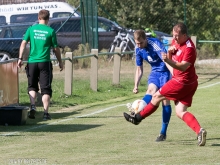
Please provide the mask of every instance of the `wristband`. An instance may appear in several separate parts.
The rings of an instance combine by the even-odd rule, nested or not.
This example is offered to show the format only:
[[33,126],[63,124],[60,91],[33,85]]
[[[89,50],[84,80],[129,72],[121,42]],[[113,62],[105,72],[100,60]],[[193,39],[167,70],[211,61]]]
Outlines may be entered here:
[[23,60],[23,58],[18,58],[19,60]]

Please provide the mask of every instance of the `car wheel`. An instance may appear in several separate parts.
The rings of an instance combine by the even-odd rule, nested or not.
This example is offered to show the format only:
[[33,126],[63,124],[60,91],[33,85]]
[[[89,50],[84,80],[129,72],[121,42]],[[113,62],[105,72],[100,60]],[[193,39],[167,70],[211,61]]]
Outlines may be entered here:
[[10,54],[9,54],[5,52],[0,52],[0,61],[5,61],[11,59],[11,58]]

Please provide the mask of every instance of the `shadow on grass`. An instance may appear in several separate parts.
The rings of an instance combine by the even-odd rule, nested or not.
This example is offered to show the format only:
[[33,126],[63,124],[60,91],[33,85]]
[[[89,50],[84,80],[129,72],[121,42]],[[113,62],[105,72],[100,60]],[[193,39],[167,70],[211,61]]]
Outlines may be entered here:
[[[87,106],[85,106],[81,108],[77,108],[77,110],[71,110],[71,108],[73,108],[79,104],[76,103],[66,104],[65,107],[57,107],[60,112],[52,111],[49,110],[49,114],[50,114],[53,120],[58,119],[62,119],[70,117],[74,115],[79,115],[74,117],[77,118],[113,118],[113,117],[115,118],[117,117],[118,118],[122,116],[94,116],[91,112],[91,116],[83,116],[86,115],[90,115],[88,114],[83,114],[82,111],[87,109],[89,108],[98,107],[100,108],[95,111],[98,111],[103,108],[100,107],[105,107],[105,105],[108,105],[112,103],[107,102],[105,103],[101,102],[96,104],[91,104]],[[27,118],[27,124],[30,125],[35,125],[40,122],[42,122],[43,116],[43,109],[42,105],[40,106],[35,105],[37,106],[37,111],[35,117],[37,118],[33,119],[35,120]],[[63,103],[64,102],[54,101],[53,100],[53,104],[49,107],[54,109],[56,109],[56,105],[62,105]],[[31,104],[27,102],[24,103],[20,104],[20,106],[28,106]],[[119,101],[114,101],[114,105],[118,103],[121,103],[120,99]],[[67,109],[65,108],[70,108],[69,112],[68,110],[67,112],[66,110],[62,112],[62,109]],[[124,98],[125,102],[131,98],[129,98],[125,99]],[[38,109],[41,109],[41,111],[38,111]],[[84,115],[81,115],[82,114]]]
[[40,129],[41,130],[37,129],[32,129],[25,131],[28,132],[58,132],[62,133],[69,132],[76,132],[83,131],[95,128],[102,126],[104,125],[90,124],[54,124],[52,125],[39,125]]
[[208,78],[205,82],[199,83],[199,85],[206,84],[204,83],[211,82],[213,80],[218,79],[216,78],[220,77],[220,74],[218,73],[219,74],[215,73],[207,73],[203,74],[199,74],[202,75],[210,75],[208,76],[213,75],[213,77],[212,78]]
[[[52,118],[52,120],[43,121],[43,111],[37,111],[35,115],[35,119],[29,119],[27,116],[26,124],[22,125],[11,125],[3,126],[5,125],[0,126],[0,132],[2,132],[2,134],[0,134],[0,136],[15,136],[19,133],[26,132],[75,132],[82,131],[102,126],[103,125],[83,124],[63,124],[69,121],[76,120],[81,117],[80,116],[81,112],[84,108],[78,110],[69,112],[65,112],[55,113],[51,112],[50,114]],[[79,116],[73,116],[76,115],[79,114]]]
[[50,124],[39,124],[33,127],[21,126],[20,125],[19,129],[13,129],[13,127],[12,126],[7,127],[9,128],[11,127],[11,129],[4,130],[4,133],[2,134],[0,134],[0,136],[21,136],[23,135],[18,135],[19,133],[28,132],[48,132],[46,133],[55,132],[61,133],[72,132],[76,132],[83,131],[99,127],[104,125],[98,124],[100,125],[94,124]]

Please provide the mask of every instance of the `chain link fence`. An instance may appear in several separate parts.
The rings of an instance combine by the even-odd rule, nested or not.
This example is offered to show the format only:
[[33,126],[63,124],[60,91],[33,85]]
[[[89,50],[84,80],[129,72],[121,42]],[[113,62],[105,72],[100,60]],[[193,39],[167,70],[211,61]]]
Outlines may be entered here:
[[[96,1],[92,1],[88,3],[84,0],[80,0],[86,4],[83,8],[79,8],[81,12],[84,11],[88,12],[88,15],[82,15],[82,17],[67,17],[72,15],[72,13],[66,14],[61,14],[57,16],[59,18],[51,18],[48,25],[55,29],[57,36],[59,46],[64,50],[73,51],[79,48],[79,45],[88,41],[85,40],[92,40],[93,44],[89,44],[91,48],[98,48],[100,52],[103,50],[108,51],[115,37],[122,27],[126,28],[132,35],[132,30],[150,28],[157,31],[158,35],[171,35],[172,28],[174,24],[180,21],[185,22],[188,28],[189,35],[193,36],[197,36],[197,46],[199,59],[212,58],[217,58],[220,54],[220,48],[219,44],[220,38],[220,3],[214,0],[201,2],[196,0],[194,1],[178,0],[174,1],[170,0],[158,1],[152,1],[152,3],[148,0],[141,5],[135,1],[128,0],[128,3],[124,4],[123,1],[118,1],[118,5],[108,1],[109,5],[101,4],[95,5]],[[0,58],[6,55],[14,58],[18,57],[19,48],[25,30],[35,23],[29,23],[21,22],[14,25],[13,24],[0,26]],[[6,4],[10,7],[14,4],[24,3],[33,3],[41,1],[39,0],[23,0],[25,1],[2,0],[0,7],[0,23],[4,14],[3,10],[8,10],[5,8],[1,8],[1,5]],[[91,10],[91,5],[98,10],[98,14],[97,21],[92,21],[92,19],[95,11]],[[129,8],[125,5],[129,3],[133,4]],[[60,0],[59,2],[64,2],[64,0]],[[149,5],[143,5],[147,3]],[[112,6],[112,5],[114,5],[114,10]],[[24,26],[25,23],[28,26]]]
[[[128,0],[126,3],[122,0],[117,2],[107,2],[104,4],[99,3],[99,13],[105,17],[109,18],[114,19],[121,25],[128,28],[136,29],[140,29],[151,28],[151,29],[171,34],[172,28],[176,23],[180,21],[185,23],[188,28],[188,32],[190,36],[197,36],[197,42],[198,56],[200,59],[207,58],[217,58],[220,54],[220,45],[219,47],[220,39],[220,1],[218,0],[203,1],[195,0],[191,1],[183,0],[166,0],[158,1],[150,0],[140,1],[136,1]],[[116,10],[112,7],[106,8],[111,3],[118,6]],[[130,4],[128,8],[127,4]]]
[[54,1],[61,2],[68,2],[65,0],[0,0],[0,3],[1,5],[14,4],[29,3],[44,2],[56,2]]

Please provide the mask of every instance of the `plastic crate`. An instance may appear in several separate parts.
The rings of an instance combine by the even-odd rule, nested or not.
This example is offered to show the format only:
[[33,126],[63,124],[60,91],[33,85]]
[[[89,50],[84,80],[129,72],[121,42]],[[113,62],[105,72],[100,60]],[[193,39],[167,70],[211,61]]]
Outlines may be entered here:
[[21,106],[7,106],[3,107],[0,107],[0,124],[3,125],[22,125],[26,124],[28,109],[29,111],[29,107]]

